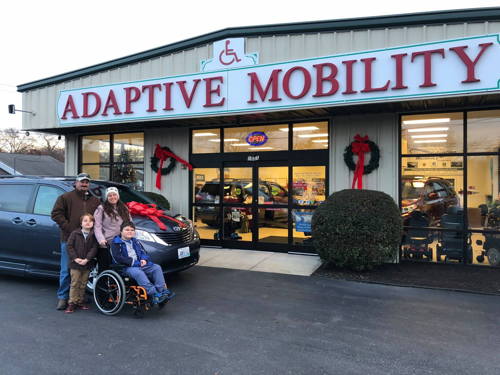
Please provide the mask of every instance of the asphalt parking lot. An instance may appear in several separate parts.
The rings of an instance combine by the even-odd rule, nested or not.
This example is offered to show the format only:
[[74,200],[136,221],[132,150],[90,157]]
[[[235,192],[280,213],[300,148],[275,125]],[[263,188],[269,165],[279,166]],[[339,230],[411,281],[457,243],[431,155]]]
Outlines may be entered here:
[[52,281],[0,276],[0,329],[1,335],[0,374],[172,374],[455,374],[500,374],[500,297],[434,290],[395,287],[342,281],[317,277],[306,277],[203,267],[195,267],[173,278],[170,283],[177,296],[163,311],[151,311],[142,319],[136,319],[128,308],[114,318],[102,315],[94,308],[90,311],[79,311],[70,316],[55,310],[56,283]]

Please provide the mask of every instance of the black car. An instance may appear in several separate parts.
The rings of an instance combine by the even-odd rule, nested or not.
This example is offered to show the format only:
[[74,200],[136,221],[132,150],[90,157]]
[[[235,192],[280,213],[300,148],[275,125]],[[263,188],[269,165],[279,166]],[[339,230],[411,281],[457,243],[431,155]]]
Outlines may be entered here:
[[[0,272],[15,274],[58,278],[59,274],[60,258],[60,232],[58,226],[51,218],[51,211],[58,196],[74,189],[74,178],[60,177],[0,176]],[[162,266],[164,273],[177,272],[193,266],[198,262],[200,245],[199,236],[191,221],[179,215],[174,218],[186,224],[183,228],[176,222],[167,218],[160,218],[167,228],[163,231],[148,217],[132,215],[136,228],[136,235],[154,262]],[[125,202],[135,201],[141,203],[150,204],[155,202],[143,194],[133,190],[125,185],[111,182],[93,180],[90,185],[90,193],[102,200],[106,188],[110,186],[117,187],[120,193],[120,199]]]

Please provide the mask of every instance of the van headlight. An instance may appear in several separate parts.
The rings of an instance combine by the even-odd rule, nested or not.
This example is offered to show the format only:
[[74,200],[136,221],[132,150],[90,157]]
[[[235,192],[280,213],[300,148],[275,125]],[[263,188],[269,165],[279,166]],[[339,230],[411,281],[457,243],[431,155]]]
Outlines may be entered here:
[[149,232],[141,230],[136,230],[136,238],[141,241],[145,241],[154,242],[167,246],[171,246],[170,245],[160,238],[154,233]]

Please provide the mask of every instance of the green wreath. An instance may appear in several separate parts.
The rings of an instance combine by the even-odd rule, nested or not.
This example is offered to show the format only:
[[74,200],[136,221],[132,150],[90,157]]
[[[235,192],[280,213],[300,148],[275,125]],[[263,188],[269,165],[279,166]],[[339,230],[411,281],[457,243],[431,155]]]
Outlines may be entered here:
[[[175,167],[177,162],[174,158],[170,157],[170,161],[167,167],[161,169],[161,174],[164,175],[168,175]],[[150,158],[151,162],[151,167],[154,172],[157,173],[159,168],[157,163],[161,160],[155,156],[154,156]],[[160,148],[171,153],[174,153],[169,148],[165,146]]]
[[[376,143],[369,140],[364,142],[369,145],[371,154],[369,164],[364,166],[364,174],[369,174],[379,167],[380,155],[380,150]],[[354,161],[353,157],[354,155],[352,151],[352,143],[348,147],[347,146],[343,155],[344,161],[347,166],[351,171],[355,171],[356,167],[356,163]]]

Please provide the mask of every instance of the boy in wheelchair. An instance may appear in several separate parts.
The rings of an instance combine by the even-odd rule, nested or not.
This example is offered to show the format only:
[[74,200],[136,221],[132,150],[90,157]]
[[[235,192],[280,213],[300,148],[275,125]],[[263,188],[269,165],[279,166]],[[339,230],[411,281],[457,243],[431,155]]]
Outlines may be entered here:
[[124,272],[135,280],[139,285],[145,289],[149,297],[154,304],[157,304],[173,298],[176,295],[168,289],[166,285],[161,266],[152,262],[147,254],[144,250],[142,244],[135,237],[135,225],[131,222],[124,222],[120,228],[120,236],[116,236],[111,243],[111,253],[114,262],[126,266]]

